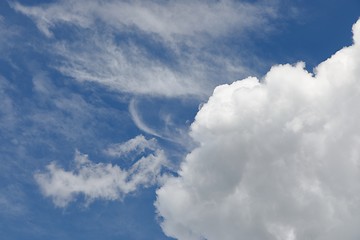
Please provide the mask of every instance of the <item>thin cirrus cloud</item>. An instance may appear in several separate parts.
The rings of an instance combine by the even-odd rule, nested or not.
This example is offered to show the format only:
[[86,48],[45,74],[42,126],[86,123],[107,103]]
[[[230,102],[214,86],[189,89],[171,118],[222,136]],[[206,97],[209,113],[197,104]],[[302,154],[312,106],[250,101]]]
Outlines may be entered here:
[[230,0],[214,1],[118,1],[106,0],[108,1],[86,1],[62,0],[55,4],[44,5],[43,7],[28,7],[15,2],[13,8],[34,19],[39,29],[46,35],[50,37],[53,35],[51,28],[56,28],[56,24],[64,23],[86,27],[93,26],[98,19],[121,31],[130,26],[135,26],[145,32],[155,33],[168,40],[176,41],[176,36],[197,36],[200,32],[213,36],[223,35],[233,29],[244,30],[257,25],[266,21],[266,17],[270,15],[275,15],[275,10],[264,2],[260,5]]
[[153,139],[147,140],[143,135],[139,135],[134,138],[129,140],[124,143],[117,144],[113,144],[107,148],[104,152],[108,155],[114,157],[120,157],[127,156],[131,153],[139,154],[143,153],[147,150],[145,149],[155,150],[157,147],[157,143],[155,139]]
[[161,129],[155,129],[147,125],[147,124],[142,117],[141,112],[138,108],[137,103],[138,105],[138,100],[134,98],[130,101],[129,106],[129,112],[133,121],[139,130],[143,131],[143,132],[158,138],[172,142],[184,147],[188,147],[192,146],[191,142],[188,135],[188,129],[183,127],[183,128],[176,126],[177,125],[171,121],[171,116],[160,116],[162,124]]
[[304,240],[308,239],[321,240],[358,239],[360,232],[358,227],[360,220],[360,167],[360,130],[359,126],[360,112],[356,105],[360,100],[360,20],[353,26],[354,44],[344,48],[317,66],[313,74],[306,71],[303,63],[274,66],[261,80],[252,77],[226,85],[218,86],[211,97],[198,113],[192,126],[191,136],[200,144],[186,158],[181,167],[178,177],[169,178],[157,192],[156,208],[163,221],[161,226],[167,235],[181,240],[200,239],[236,239],[241,238],[251,240],[259,239],[270,240]]
[[[59,60],[53,66],[62,73],[80,81],[93,81],[122,92],[173,97],[188,95],[207,96],[215,86],[221,82],[237,78],[250,70],[242,62],[243,56],[228,56],[220,51],[222,42],[215,40],[235,33],[240,36],[246,36],[246,31],[258,29],[265,31],[269,28],[269,20],[277,17],[277,6],[274,1],[261,1],[257,3],[247,3],[229,0],[213,1],[84,1],[62,0],[55,3],[36,6],[25,6],[15,2],[12,5],[15,10],[33,19],[40,31],[50,38],[55,39],[55,43],[51,47],[51,53],[57,56]],[[55,31],[63,26],[67,26],[74,29],[72,40],[59,39]],[[164,61],[162,54],[169,58]]]
[[[157,145],[154,139],[147,140],[140,135],[123,143],[110,146],[105,152],[108,155],[114,157],[122,157],[129,152],[133,152],[135,156],[142,156],[133,162],[129,169],[124,169],[117,165],[91,162],[87,155],[76,151],[74,159],[75,167],[68,171],[58,166],[54,162],[48,165],[45,172],[40,172],[35,174],[35,180],[39,185],[43,195],[52,199],[54,204],[59,207],[64,207],[74,200],[80,195],[84,196],[87,204],[91,203],[94,199],[116,200],[120,200],[126,195],[135,191],[140,187],[148,187],[156,184],[161,177],[161,169],[166,163],[166,158],[164,153]],[[143,156],[145,150],[149,151]]]
[[129,107],[129,112],[133,121],[138,128],[144,132],[153,136],[154,136],[161,138],[165,138],[162,136],[155,130],[146,125],[142,118],[137,109],[137,103],[136,99],[132,99],[130,102]]

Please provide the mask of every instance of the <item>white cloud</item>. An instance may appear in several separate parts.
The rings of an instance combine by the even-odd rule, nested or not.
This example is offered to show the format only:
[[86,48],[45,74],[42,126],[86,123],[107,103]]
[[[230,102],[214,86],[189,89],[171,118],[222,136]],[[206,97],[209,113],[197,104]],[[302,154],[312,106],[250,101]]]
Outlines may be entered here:
[[137,110],[136,103],[137,105],[136,99],[132,99],[130,102],[129,107],[129,112],[133,121],[138,128],[144,132],[154,136],[162,138],[155,130],[146,125],[142,119],[142,118]]
[[56,27],[57,24],[64,23],[81,26],[85,28],[93,26],[97,20],[101,20],[110,26],[122,31],[128,27],[136,27],[145,32],[154,33],[168,40],[181,36],[187,37],[202,34],[206,34],[212,36],[217,36],[226,34],[233,29],[242,30],[250,28],[266,22],[269,16],[276,15],[273,6],[262,2],[258,5],[239,1],[228,0],[214,1],[116,1],[109,0],[105,1],[94,0],[92,1],[76,0],[63,0],[55,4],[49,4],[38,7],[30,7],[24,6],[18,3],[13,4],[14,9],[34,19],[39,29],[47,36],[52,36],[51,29]]
[[[52,4],[46,4],[30,7],[16,3],[12,4],[14,9],[32,18],[40,30],[47,36],[56,39],[56,44],[50,48],[52,53],[56,55],[59,60],[54,66],[63,74],[80,81],[91,81],[99,83],[121,92],[172,97],[176,96],[193,95],[203,97],[208,95],[213,87],[228,80],[240,77],[250,70],[242,62],[243,56],[227,56],[230,52],[224,53],[225,46],[220,46],[221,38],[236,33],[240,42],[242,37],[247,35],[246,31],[255,31],[260,28],[263,33],[270,27],[269,20],[277,17],[277,6],[271,1],[261,1],[257,3],[248,3],[230,0],[212,1],[106,1],[95,0],[90,1],[63,0]],[[67,26],[74,30],[70,38],[59,40],[56,31],[62,26]],[[169,55],[169,59],[163,59],[162,54]]]
[[301,240],[312,239],[317,240],[358,239],[360,235],[359,225],[360,221],[360,111],[358,107],[360,100],[360,19],[353,28],[354,36],[354,44],[339,51],[315,69],[315,75],[305,71],[303,63],[274,66],[261,81],[252,77],[226,85],[218,86],[208,101],[198,113],[192,127],[191,136],[200,144],[186,158],[177,177],[170,178],[157,192],[156,208],[163,219],[162,228],[166,234],[180,240],[203,239],[292,240]]
[[110,156],[117,157],[127,156],[130,153],[140,154],[145,152],[146,148],[147,149],[155,151],[158,146],[156,140],[154,139],[147,140],[143,135],[138,135],[138,136],[123,143],[118,144],[114,144],[105,150],[105,153]]
[[139,136],[121,145],[117,145],[114,151],[110,150],[110,154],[121,154],[125,152],[135,151],[140,148],[149,148],[150,153],[134,162],[132,166],[128,169],[123,169],[117,165],[101,163],[96,163],[89,160],[87,155],[76,152],[74,161],[75,163],[75,168],[69,171],[65,170],[53,163],[49,164],[46,172],[35,174],[35,178],[41,189],[43,194],[47,197],[51,197],[55,205],[61,207],[65,207],[79,195],[83,195],[88,203],[96,199],[114,200],[121,199],[127,194],[135,191],[140,187],[147,187],[157,183],[160,177],[162,168],[166,161],[164,153],[162,150],[154,148],[154,140],[148,140],[149,142]]
[[[138,128],[144,132],[151,135],[176,144],[183,147],[187,149],[192,149],[194,145],[188,133],[188,126],[183,127],[179,127],[176,123],[173,122],[173,117],[169,114],[161,113],[161,110],[159,114],[159,119],[158,121],[162,123],[160,129],[156,129],[148,126],[146,122],[141,115],[141,111],[138,108],[138,100],[134,98],[130,101],[129,106],[129,112],[133,121]],[[155,110],[158,111],[158,109]]]
[[204,82],[194,83],[189,75],[178,72],[155,58],[149,57],[145,51],[139,47],[132,44],[119,45],[112,40],[110,36],[100,36],[100,34],[92,33],[88,40],[81,39],[72,43],[67,43],[63,42],[56,45],[53,52],[58,56],[61,63],[55,67],[65,75],[70,76],[79,81],[90,81],[100,83],[112,89],[122,92],[140,94],[149,94],[167,96],[198,95],[204,95]]

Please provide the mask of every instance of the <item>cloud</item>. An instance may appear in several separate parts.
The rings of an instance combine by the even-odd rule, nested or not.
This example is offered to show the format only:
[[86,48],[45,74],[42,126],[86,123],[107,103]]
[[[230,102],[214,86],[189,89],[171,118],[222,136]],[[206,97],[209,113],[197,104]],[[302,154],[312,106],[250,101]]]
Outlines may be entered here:
[[100,36],[101,34],[92,33],[88,40],[83,40],[83,37],[77,41],[70,43],[62,42],[54,46],[54,54],[58,56],[59,62],[55,68],[65,75],[70,76],[79,81],[90,81],[99,83],[119,92],[150,95],[172,96],[195,95],[204,95],[203,82],[197,83],[193,82],[189,75],[176,71],[159,60],[148,55],[147,51],[140,47],[132,44],[126,44],[121,45],[113,41],[111,36]]
[[[106,1],[85,1],[63,0],[55,3],[32,6],[25,6],[15,2],[12,5],[15,10],[33,19],[39,30],[51,39],[51,46],[47,46],[48,51],[55,56],[56,62],[52,65],[63,74],[79,81],[90,81],[102,84],[117,91],[134,94],[173,97],[193,95],[201,97],[208,96],[215,85],[242,76],[251,70],[242,61],[244,56],[227,48],[222,39],[235,33],[239,41],[247,36],[249,31],[255,32],[260,29],[264,33],[271,27],[270,20],[278,17],[276,1],[260,1],[256,3],[248,3],[230,0],[214,1]],[[72,32],[70,37],[64,37],[61,33],[64,27]]]
[[157,192],[156,205],[159,215],[163,220],[161,224],[163,230],[167,235],[181,240],[200,239],[294,240],[312,239],[317,240],[356,239],[360,236],[359,224],[360,220],[360,129],[359,125],[360,113],[357,105],[360,101],[360,87],[359,83],[360,71],[360,20],[353,26],[354,44],[344,48],[316,67],[313,74],[306,71],[304,63],[293,65],[289,64],[274,66],[262,80],[252,77],[226,85],[218,86],[208,101],[199,111],[192,126],[191,136],[200,145],[188,155],[182,165],[177,177],[170,178]]
[[59,207],[65,207],[79,195],[83,195],[88,203],[96,199],[115,200],[122,199],[125,195],[135,191],[141,187],[147,187],[157,183],[160,176],[162,167],[166,161],[164,153],[162,150],[154,148],[154,140],[145,140],[142,136],[138,136],[120,145],[112,146],[108,152],[112,155],[119,155],[126,152],[135,151],[141,148],[147,148],[150,152],[133,163],[129,169],[124,169],[117,165],[101,163],[96,163],[89,160],[87,155],[76,152],[74,161],[75,165],[74,169],[67,171],[58,166],[54,163],[48,164],[46,172],[35,174],[35,180],[39,185],[44,196],[52,198],[55,205]]
[[138,136],[123,143],[118,144],[114,144],[105,150],[105,153],[110,156],[116,157],[120,157],[125,156],[131,153],[139,154],[144,153],[146,149],[155,150],[156,150],[157,146],[157,143],[155,139],[152,139],[148,140],[142,135],[138,135]]
[[93,26],[97,20],[101,20],[110,26],[122,31],[128,27],[136,27],[145,32],[157,34],[163,38],[169,40],[173,40],[180,36],[187,37],[202,34],[206,34],[212,36],[218,36],[226,34],[233,29],[244,30],[265,22],[267,16],[276,15],[272,5],[262,2],[262,5],[253,4],[249,3],[229,0],[213,1],[125,1],[114,1],[110,0],[104,1],[84,1],[64,0],[57,3],[59,4],[49,4],[41,6],[28,7],[17,3],[12,4],[14,9],[34,19],[38,27],[43,33],[49,37],[53,35],[51,29],[56,28],[57,24],[65,23],[71,25],[77,25],[84,28]]
[[138,111],[136,106],[137,102],[136,99],[132,99],[130,102],[129,107],[129,112],[133,121],[138,128],[144,132],[151,135],[161,138],[164,138],[156,132],[156,131],[145,124]]
[[[160,103],[154,104],[153,106],[156,105],[156,109],[150,111],[157,116],[156,122],[158,122],[158,126],[156,127],[149,126],[143,118],[142,114],[143,114],[141,107],[139,107],[139,99],[133,98],[129,104],[129,112],[133,121],[138,128],[142,131],[146,133],[169,142],[174,143],[179,147],[183,147],[189,150],[193,148],[193,143],[188,133],[188,126],[186,125],[186,121],[180,123],[178,122],[174,122],[174,119],[179,120],[180,116],[175,115],[176,111],[182,108],[184,103],[179,102],[171,103],[177,106],[177,108],[175,111],[172,106],[171,113],[166,110],[161,109]],[[152,109],[151,105],[147,104],[147,109]],[[182,112],[177,114],[183,114]]]

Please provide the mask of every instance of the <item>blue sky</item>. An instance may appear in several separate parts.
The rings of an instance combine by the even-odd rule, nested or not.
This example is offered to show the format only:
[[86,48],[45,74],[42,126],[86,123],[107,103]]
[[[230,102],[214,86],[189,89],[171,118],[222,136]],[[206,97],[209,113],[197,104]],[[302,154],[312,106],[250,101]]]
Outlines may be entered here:
[[[295,1],[281,0],[238,1],[233,0],[207,1],[142,1],[84,0],[14,1],[0,1],[0,234],[3,239],[186,239],[261,239],[270,240],[318,239],[357,239],[360,208],[356,202],[360,195],[356,182],[360,174],[357,170],[360,133],[357,124],[358,79],[360,74],[359,27],[351,29],[360,16],[360,2],[356,0],[333,0]],[[330,176],[337,177],[342,181],[333,181]]]

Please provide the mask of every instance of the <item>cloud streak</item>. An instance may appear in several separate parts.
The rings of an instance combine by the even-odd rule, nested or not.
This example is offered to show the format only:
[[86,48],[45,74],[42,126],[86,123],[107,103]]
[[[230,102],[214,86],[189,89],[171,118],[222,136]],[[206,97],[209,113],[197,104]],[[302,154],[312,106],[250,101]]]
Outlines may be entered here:
[[[127,93],[171,97],[177,97],[191,95],[202,97],[207,96],[215,86],[222,82],[237,78],[250,71],[242,61],[243,56],[227,56],[231,51],[224,52],[225,47],[222,43],[221,39],[235,32],[242,40],[250,31],[255,32],[257,28],[265,32],[270,28],[269,20],[277,17],[277,6],[274,1],[261,1],[257,3],[247,3],[239,1],[226,0],[218,1],[144,1],[83,1],[63,0],[55,3],[36,6],[26,6],[16,3],[11,4],[14,9],[34,20],[39,30],[55,42],[50,48],[50,52],[56,56],[54,67],[62,73],[79,81],[90,81],[102,84],[114,90]],[[57,34],[64,27],[74,30],[70,41],[61,38],[61,34]]]
[[226,85],[218,86],[211,97],[198,113],[192,127],[191,136],[200,145],[188,155],[182,165],[177,177],[170,178],[157,192],[157,200],[155,204],[162,219],[162,228],[167,235],[181,240],[200,239],[236,239],[241,238],[251,240],[302,240],[311,239],[318,240],[357,239],[360,234],[358,227],[360,220],[360,189],[359,185],[360,177],[360,130],[358,122],[360,112],[356,106],[360,99],[359,77],[360,73],[360,20],[353,26],[354,44],[341,50],[317,66],[313,74],[306,71],[304,63],[279,65],[272,68],[262,80],[252,77]]
[[224,35],[233,29],[244,30],[266,22],[266,17],[270,15],[275,15],[275,10],[272,5],[263,3],[258,5],[249,3],[229,0],[213,1],[131,1],[99,1],[95,0],[91,1],[86,1],[62,0],[55,4],[50,4],[39,7],[27,7],[18,3],[13,4],[14,9],[34,19],[38,27],[43,33],[49,37],[54,34],[50,30],[56,28],[56,25],[62,23],[84,27],[90,27],[95,25],[98,19],[104,22],[110,26],[122,31],[126,28],[134,26],[145,32],[157,34],[163,38],[169,40],[176,41],[177,36],[189,37],[204,34],[212,36],[219,36]]
[[110,156],[115,157],[121,157],[126,156],[132,153],[136,154],[136,155],[144,153],[146,149],[149,149],[153,151],[157,149],[157,143],[155,139],[152,139],[148,140],[142,135],[138,135],[138,136],[123,143],[118,144],[114,144],[105,150],[105,153]]
[[161,135],[156,132],[157,131],[149,127],[145,124],[138,111],[137,110],[136,103],[137,105],[136,99],[132,99],[130,102],[129,107],[129,112],[133,121],[138,128],[144,132],[151,135],[156,137],[163,138]]
[[67,171],[53,163],[49,164],[46,171],[35,174],[35,180],[39,185],[44,196],[52,198],[55,205],[59,207],[65,207],[71,202],[75,200],[78,195],[84,196],[87,204],[97,199],[114,200],[120,200],[126,195],[137,190],[139,187],[147,187],[156,184],[161,174],[161,170],[166,161],[164,151],[154,148],[154,140],[145,140],[142,136],[138,136],[126,142],[115,146],[111,146],[106,152],[112,156],[119,156],[130,151],[138,151],[137,155],[141,154],[146,149],[151,152],[141,157],[133,163],[129,169],[124,169],[119,166],[111,164],[97,163],[90,161],[87,155],[76,152],[74,160],[75,165],[74,169]]

